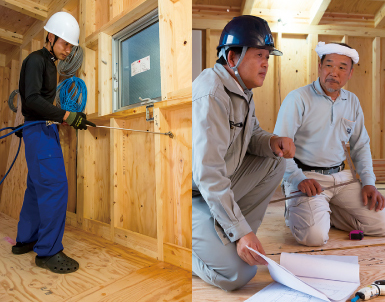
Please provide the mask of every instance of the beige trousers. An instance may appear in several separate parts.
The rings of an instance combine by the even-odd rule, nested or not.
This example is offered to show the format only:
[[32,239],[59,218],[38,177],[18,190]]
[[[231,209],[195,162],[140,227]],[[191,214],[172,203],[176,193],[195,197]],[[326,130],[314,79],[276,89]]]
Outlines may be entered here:
[[[298,243],[309,246],[320,246],[326,243],[329,239],[328,234],[330,226],[349,232],[353,230],[362,230],[365,235],[376,236],[385,236],[385,211],[381,211],[369,210],[369,205],[364,206],[361,191],[361,184],[357,182],[348,185],[339,187],[324,191],[319,195],[312,197],[305,197],[294,198],[286,201],[287,208],[285,217],[286,225],[290,227],[291,231]],[[353,179],[350,170],[346,170],[330,175],[323,175],[319,173],[311,172],[303,172],[308,178],[315,179],[324,188],[350,181]],[[286,196],[289,196],[291,192],[299,190],[286,182],[283,183]]]

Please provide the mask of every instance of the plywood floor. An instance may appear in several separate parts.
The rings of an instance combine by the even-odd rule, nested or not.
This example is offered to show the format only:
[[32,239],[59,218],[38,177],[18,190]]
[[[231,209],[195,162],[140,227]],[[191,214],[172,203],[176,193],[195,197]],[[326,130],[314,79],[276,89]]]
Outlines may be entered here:
[[59,275],[38,267],[34,263],[36,253],[32,252],[22,255],[12,255],[11,250],[11,242],[15,239],[17,230],[17,221],[1,213],[0,214],[0,302],[27,301],[37,301],[48,302],[69,301],[116,302],[123,301],[128,302],[142,301],[146,302],[161,301],[191,301],[191,273],[169,264],[155,260],[130,249],[112,243],[96,236],[68,226],[65,231],[63,240],[64,252],[73,257],[80,263],[80,269],[75,273],[64,275]]
[[[280,255],[281,252],[299,252],[309,254],[338,255],[354,255],[359,257],[361,287],[366,286],[376,280],[381,280],[385,279],[385,238],[371,237],[367,236],[361,241],[352,241],[348,239],[347,233],[332,228],[329,234],[330,239],[327,244],[319,248],[313,247],[307,247],[297,244],[288,227],[286,227],[283,215],[284,211],[284,202],[278,202],[269,204],[265,217],[257,235],[269,257],[279,263]],[[192,276],[193,302],[239,302],[244,301],[269,284],[273,281],[270,276],[267,267],[259,265],[257,275],[242,289],[231,292],[225,292],[204,282],[198,277]],[[372,300],[375,302],[385,302],[385,297],[378,297]],[[271,200],[283,197],[278,190]],[[385,185],[379,185],[378,187],[384,188]],[[381,193],[385,196],[385,192],[383,189]]]

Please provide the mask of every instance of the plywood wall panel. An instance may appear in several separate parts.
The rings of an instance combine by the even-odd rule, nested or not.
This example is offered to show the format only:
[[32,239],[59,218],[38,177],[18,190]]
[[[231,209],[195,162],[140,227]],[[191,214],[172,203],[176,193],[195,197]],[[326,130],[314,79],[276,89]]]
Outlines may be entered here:
[[[117,197],[114,202],[115,222],[115,226],[155,238],[157,237],[156,224],[157,226],[155,191],[155,168],[154,145],[154,135],[128,131],[115,130],[118,136],[113,152],[117,158],[117,185]],[[147,122],[144,115],[124,120],[115,120],[119,128],[125,128],[149,131],[153,131],[153,123]]]
[[[20,152],[14,166],[2,184],[3,188],[1,192],[0,205],[0,212],[4,213],[9,216],[15,219],[19,219],[19,214],[21,209],[24,197],[24,193],[26,188],[27,171],[28,171],[25,158],[24,143],[22,140],[21,145]],[[11,135],[8,140],[10,143],[8,156],[6,160],[6,170],[8,170],[16,155],[20,139],[16,135]],[[12,124],[18,125],[24,122],[24,118],[21,113],[21,105],[17,112],[16,117]]]
[[68,183],[68,198],[67,211],[71,212],[76,213],[76,203],[77,199],[76,194],[76,171],[77,141],[76,130],[69,126],[60,125],[58,128],[65,166]]
[[[1,84],[1,93],[0,95],[1,99],[0,124],[0,128],[8,127],[9,109],[8,105],[9,87],[9,82],[10,68],[6,67],[1,67],[2,73]],[[0,165],[0,175],[1,179],[5,174],[6,172],[6,167],[9,151],[9,146],[11,141],[11,137],[6,138],[0,141],[0,158],[1,156]],[[1,193],[4,186],[4,182],[0,187],[0,197],[1,197]],[[0,200],[1,205],[1,198]]]
[[214,66],[218,57],[217,56],[217,52],[216,47],[218,46],[221,33],[221,31],[217,30],[209,30],[209,34],[206,39],[206,45],[207,53],[209,54],[206,58],[206,66],[207,68],[212,67]]
[[95,3],[95,30],[97,30],[105,24],[110,20],[110,1],[102,0],[96,0]]
[[[88,127],[84,134],[84,156],[77,160],[83,160],[84,170],[83,178],[84,184],[84,199],[79,201],[84,203],[83,204],[84,217],[101,222],[109,224],[110,222],[110,164],[110,133],[108,129]],[[102,125],[109,126],[109,123],[98,122],[97,125]]]
[[348,83],[350,91],[356,94],[359,100],[364,113],[365,119],[365,126],[370,138],[372,133],[372,44],[373,38],[367,38],[355,37],[349,36],[349,45],[357,50],[359,54],[360,59],[359,63],[354,65],[354,71],[352,76]]
[[191,248],[191,214],[192,208],[191,204],[192,194],[191,186],[192,184],[191,163],[192,140],[191,126],[192,122],[191,117],[191,107],[174,110],[164,110],[162,114],[165,120],[164,121],[168,129],[161,129],[161,131],[170,131],[176,136],[172,139],[165,137],[160,137],[160,146],[159,150],[160,154],[157,154],[157,160],[162,160],[163,173],[164,177],[162,181],[157,183],[162,188],[156,188],[162,191],[161,197],[163,202],[163,224],[164,242],[178,245],[187,248]]
[[282,102],[286,95],[293,90],[306,85],[307,83],[307,67],[308,47],[306,39],[306,36],[298,35],[283,35],[282,38],[281,48],[284,53],[281,60],[281,91]]
[[319,39],[318,39],[321,43],[321,41],[327,43],[335,42],[340,43],[342,41],[343,37],[342,35],[337,36],[331,35],[319,35]]
[[191,54],[192,50],[191,44],[192,42],[192,27],[191,0],[183,0],[177,1],[163,0],[158,2],[159,16],[160,45],[161,71],[162,82],[161,80],[162,99],[165,100],[168,93],[182,89],[191,86],[192,76]]
[[260,87],[253,89],[253,95],[255,106],[255,113],[260,123],[260,126],[265,130],[269,132],[273,132],[275,124],[276,118],[275,105],[275,92],[278,87],[278,84],[275,78],[275,60],[274,56],[270,56],[269,63],[268,71],[262,87]]

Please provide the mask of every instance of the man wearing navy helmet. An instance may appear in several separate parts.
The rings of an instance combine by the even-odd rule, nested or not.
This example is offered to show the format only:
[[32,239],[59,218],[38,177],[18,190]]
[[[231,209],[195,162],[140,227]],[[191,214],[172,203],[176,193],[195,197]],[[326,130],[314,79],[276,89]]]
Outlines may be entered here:
[[214,67],[204,70],[193,83],[192,111],[193,127],[193,162],[192,166],[193,182],[192,217],[192,272],[208,283],[226,290],[234,290],[247,284],[256,274],[257,264],[266,264],[262,258],[247,249],[248,246],[265,253],[256,235],[257,230],[261,223],[270,199],[281,180],[285,169],[285,162],[283,158],[293,158],[295,151],[294,142],[289,138],[279,137],[262,130],[256,117],[254,103],[251,89],[262,86],[267,72],[269,55],[283,55],[275,48],[271,33],[266,20],[253,16],[241,16],[235,18],[227,24],[222,33],[217,49],[219,58]]

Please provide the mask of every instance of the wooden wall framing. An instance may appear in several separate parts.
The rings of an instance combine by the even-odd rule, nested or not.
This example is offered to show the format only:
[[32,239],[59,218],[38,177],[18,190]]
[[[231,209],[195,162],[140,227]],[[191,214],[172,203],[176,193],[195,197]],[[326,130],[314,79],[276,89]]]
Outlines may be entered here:
[[[174,138],[163,135],[140,134],[126,131],[108,130],[100,128],[77,132],[68,127],[60,127],[61,142],[66,165],[70,196],[67,209],[67,224],[101,236],[111,241],[131,248],[163,261],[191,270],[191,81],[191,0],[131,0],[68,0],[64,1],[54,0],[47,9],[47,18],[57,11],[66,10],[77,18],[81,29],[80,44],[84,50],[84,62],[78,74],[86,83],[88,90],[87,115],[92,121],[99,125],[163,132],[172,131]],[[162,96],[162,101],[154,104],[154,122],[147,122],[145,116],[145,106],[113,113],[112,104],[111,39],[113,35],[155,8],[159,10]],[[0,127],[17,124],[22,117],[20,111],[16,114],[4,110],[11,88],[17,88],[19,68],[24,58],[32,51],[42,47],[47,33],[42,30],[44,22],[36,22],[22,38],[21,46],[17,54],[0,55],[0,86],[2,121],[11,120]],[[25,187],[26,169],[25,157],[21,154],[12,174],[0,188],[0,211],[17,219],[22,204]],[[7,153],[8,163],[15,150],[16,137],[0,146],[1,155]],[[1,162],[0,173],[7,167]],[[11,196],[16,188],[20,194]]]

